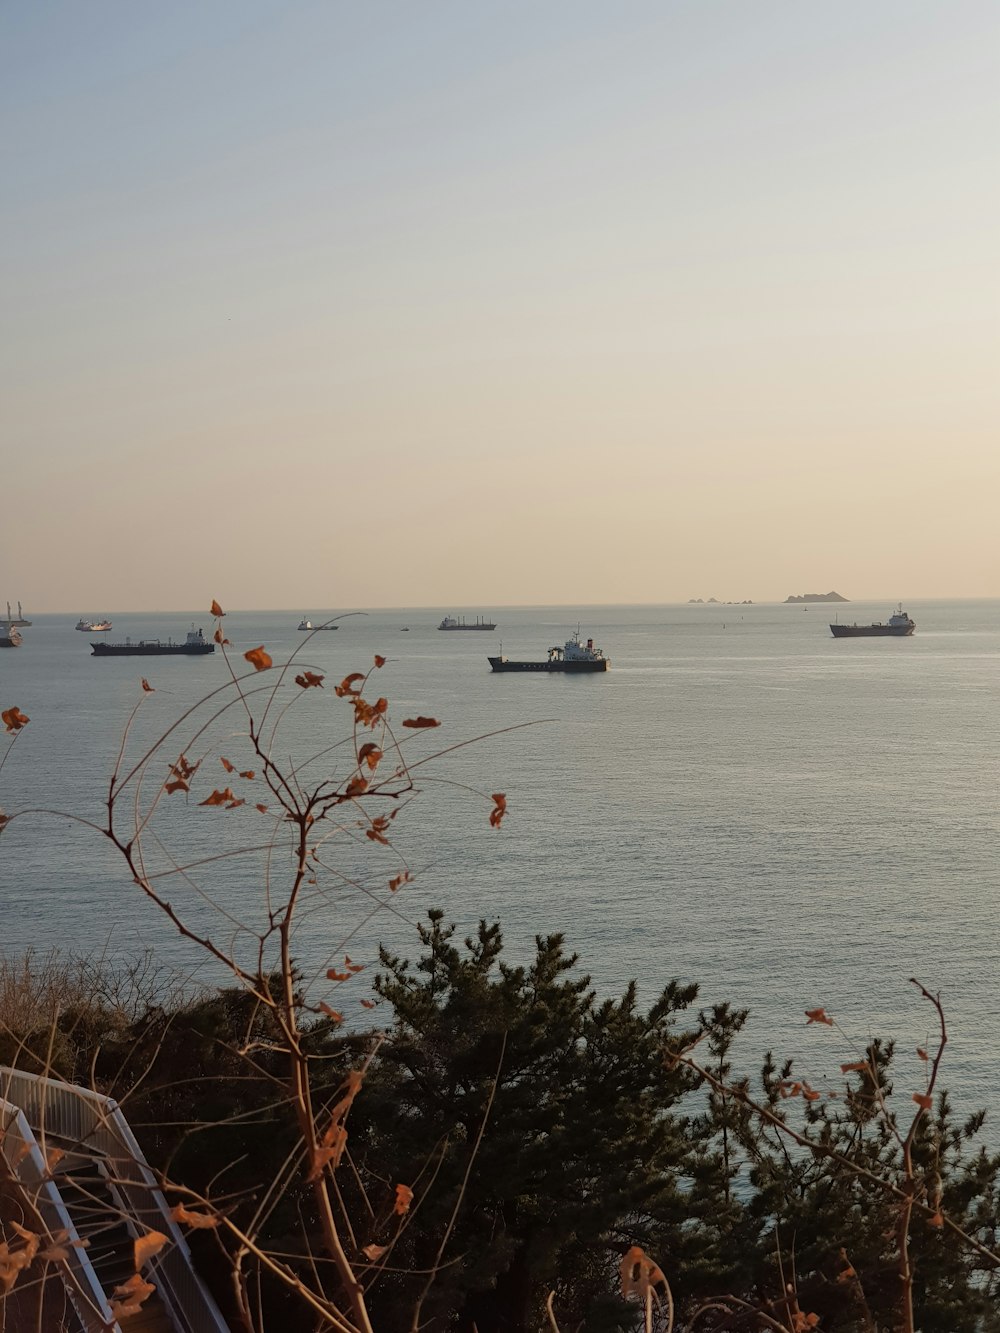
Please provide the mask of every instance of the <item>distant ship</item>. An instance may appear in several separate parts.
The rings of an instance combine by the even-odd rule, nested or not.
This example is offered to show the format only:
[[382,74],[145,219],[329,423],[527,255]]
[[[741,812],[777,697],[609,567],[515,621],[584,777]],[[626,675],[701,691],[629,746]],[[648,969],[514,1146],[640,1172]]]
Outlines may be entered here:
[[7,623],[12,626],[21,627],[30,627],[33,622],[23,617],[22,607],[20,602],[18,602],[18,615],[16,618],[11,615],[11,605],[9,601],[7,603]]
[[93,656],[194,655],[210,654],[215,652],[215,643],[204,640],[203,630],[192,627],[183,643],[173,643],[172,639],[165,642],[158,640],[142,640],[133,644],[128,638],[124,643],[114,644],[99,641],[91,644]]
[[474,623],[467,623],[464,617],[457,619],[447,615],[440,623],[437,628],[442,631],[493,631],[497,628],[495,622],[488,622],[478,616]]
[[566,672],[575,673],[608,671],[611,661],[605,657],[601,649],[595,647],[592,638],[588,638],[585,644],[581,642],[579,627],[574,635],[567,640],[563,648],[553,647],[548,650],[548,658],[543,661],[512,661],[503,656],[487,657],[493,672]]
[[5,627],[0,623],[0,648],[7,648],[20,646],[22,642],[22,638],[14,624],[9,622]]
[[340,627],[335,623],[329,623],[314,625],[311,620],[304,617],[297,627],[299,631],[317,631],[336,630]]
[[901,603],[897,611],[891,615],[887,623],[879,622],[867,625],[831,623],[830,628],[834,638],[874,637],[907,637],[913,634],[916,626],[914,621],[902,610]]
[[90,621],[82,617],[75,627],[77,631],[86,632],[103,632],[112,630],[112,622],[108,619],[96,621]]

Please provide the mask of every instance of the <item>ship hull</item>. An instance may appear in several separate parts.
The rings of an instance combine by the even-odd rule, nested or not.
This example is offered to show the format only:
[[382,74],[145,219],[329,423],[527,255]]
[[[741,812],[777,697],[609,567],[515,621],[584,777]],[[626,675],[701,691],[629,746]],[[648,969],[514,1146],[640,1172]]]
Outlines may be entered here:
[[610,662],[606,659],[595,661],[543,661],[537,662],[508,660],[500,657],[489,657],[488,660],[493,672],[569,673],[573,674],[603,672],[609,670]]
[[473,624],[439,625],[438,629],[443,632],[480,631],[492,632],[496,630],[496,623],[477,623]]
[[834,638],[883,637],[911,637],[915,629],[915,625],[892,626],[881,624],[873,624],[865,626],[851,625],[831,624],[830,628]]
[[214,653],[216,646],[212,643],[184,644],[141,642],[134,644],[111,644],[99,642],[91,644],[93,656],[151,656],[174,655],[199,656]]

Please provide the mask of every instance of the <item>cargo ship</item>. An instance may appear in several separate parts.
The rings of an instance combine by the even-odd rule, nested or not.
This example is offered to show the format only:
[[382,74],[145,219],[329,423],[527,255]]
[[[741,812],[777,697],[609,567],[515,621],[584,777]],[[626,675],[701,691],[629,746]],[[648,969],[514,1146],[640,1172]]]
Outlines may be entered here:
[[576,673],[603,672],[610,668],[610,660],[604,656],[603,651],[595,646],[592,637],[582,643],[579,628],[566,642],[563,648],[553,647],[548,650],[548,657],[542,661],[514,661],[501,655],[487,658],[493,672],[537,672],[550,673],[559,672]]
[[902,608],[900,604],[896,612],[892,614],[887,622],[878,622],[867,625],[831,623],[830,628],[834,638],[874,637],[907,637],[913,634],[916,624]]
[[322,623],[315,626],[309,618],[303,618],[297,628],[300,631],[325,631],[338,629],[337,623]]
[[84,632],[104,632],[109,631],[113,628],[112,623],[109,619],[90,621],[82,617],[75,627],[77,631]]
[[496,624],[477,617],[474,623],[467,623],[464,617],[458,619],[446,615],[436,629],[443,631],[492,631],[496,630]]
[[6,625],[0,624],[0,648],[21,646],[22,638],[13,622],[8,622]]
[[143,640],[133,643],[127,638],[124,643],[95,642],[91,644],[93,656],[196,655],[210,654],[215,652],[215,644],[205,640],[202,630],[192,627],[183,643],[175,643],[171,640]]

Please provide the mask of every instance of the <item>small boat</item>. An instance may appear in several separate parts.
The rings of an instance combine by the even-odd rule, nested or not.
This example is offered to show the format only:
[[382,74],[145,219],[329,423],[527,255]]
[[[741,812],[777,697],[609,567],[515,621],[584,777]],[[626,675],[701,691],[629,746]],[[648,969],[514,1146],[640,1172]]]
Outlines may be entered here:
[[158,640],[143,640],[133,643],[127,638],[124,643],[114,644],[103,641],[92,643],[92,655],[97,656],[197,655],[210,654],[215,652],[215,642],[206,641],[202,629],[195,629],[193,625],[183,643],[174,643],[169,639],[165,642]]
[[878,622],[867,625],[831,623],[830,628],[834,638],[876,637],[909,637],[915,632],[915,623],[899,604],[897,611],[890,616],[888,622]]
[[567,640],[563,648],[553,647],[548,650],[548,658],[542,661],[512,661],[502,655],[495,657],[487,657],[493,672],[548,672],[583,673],[607,671],[610,667],[610,660],[604,656],[603,651],[595,646],[592,637],[582,643],[579,626],[574,635]]
[[22,637],[19,633],[13,622],[8,622],[5,627],[0,624],[0,648],[10,648],[22,645]]
[[17,617],[13,617],[11,613],[11,605],[7,601],[7,623],[12,626],[19,627],[30,627],[33,622],[23,617],[22,607],[20,602],[18,602],[18,613]]
[[82,617],[75,627],[77,631],[86,632],[104,632],[109,631],[113,628],[112,623],[109,619],[94,621],[89,621]]
[[315,625],[308,618],[303,618],[297,627],[299,631],[323,631],[336,630],[340,627],[335,623],[327,623]]
[[456,618],[446,615],[437,627],[441,631],[493,631],[497,628],[495,622],[489,622],[477,616],[475,623],[467,623],[464,617]]

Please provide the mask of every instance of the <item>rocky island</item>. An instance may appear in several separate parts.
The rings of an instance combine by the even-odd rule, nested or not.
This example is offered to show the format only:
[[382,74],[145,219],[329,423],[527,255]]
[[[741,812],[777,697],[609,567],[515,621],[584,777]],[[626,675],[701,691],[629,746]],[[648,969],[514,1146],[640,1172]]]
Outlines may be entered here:
[[833,602],[842,603],[850,600],[834,591],[823,594],[809,593],[797,596],[791,595],[785,599],[786,604],[793,603],[828,603]]

